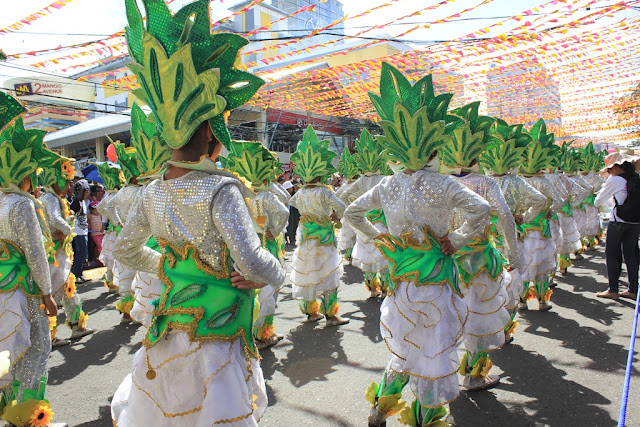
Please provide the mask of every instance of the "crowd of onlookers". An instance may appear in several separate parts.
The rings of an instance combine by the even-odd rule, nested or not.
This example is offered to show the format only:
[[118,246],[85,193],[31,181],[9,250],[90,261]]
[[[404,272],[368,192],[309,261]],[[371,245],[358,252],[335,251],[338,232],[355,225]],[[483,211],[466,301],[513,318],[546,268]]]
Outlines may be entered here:
[[[73,246],[74,252],[74,261],[72,267],[72,272],[76,277],[76,283],[84,283],[83,271],[88,268],[102,267],[99,257],[102,250],[102,237],[109,221],[97,212],[97,206],[105,195],[105,189],[101,184],[77,177],[72,181],[68,181],[65,191],[65,199],[69,205],[70,213],[75,218]],[[33,193],[34,198],[38,198],[44,193],[42,187],[37,187]]]

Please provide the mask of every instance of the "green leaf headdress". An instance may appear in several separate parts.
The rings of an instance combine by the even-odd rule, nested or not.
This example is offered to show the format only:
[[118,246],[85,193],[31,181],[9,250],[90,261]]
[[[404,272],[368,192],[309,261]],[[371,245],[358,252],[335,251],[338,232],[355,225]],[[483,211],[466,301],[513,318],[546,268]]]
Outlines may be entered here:
[[303,138],[297,145],[296,150],[291,156],[291,160],[295,165],[294,170],[294,174],[300,176],[303,182],[307,183],[318,177],[327,178],[338,170],[330,162],[336,157],[336,153],[329,150],[330,140],[319,141],[315,132],[310,125],[305,131]]
[[440,149],[440,159],[443,164],[450,168],[469,168],[474,161],[477,160],[490,143],[491,137],[489,130],[496,119],[486,116],[479,116],[478,113],[479,102],[475,102],[452,111],[454,115],[460,118],[452,127],[450,135],[451,135],[446,144]]
[[105,162],[97,166],[98,173],[105,185],[108,190],[114,190],[123,187],[125,184],[125,180],[124,175],[120,169]]
[[25,129],[22,118],[18,117],[13,125],[6,128],[0,135],[0,186],[6,187],[10,184],[18,185],[23,181],[26,176],[30,176],[33,185],[37,186],[38,180],[36,169],[40,168],[49,167],[59,160],[60,156],[48,149],[43,141],[46,132],[41,130],[29,129]]
[[54,184],[57,184],[59,190],[64,190],[66,186],[66,181],[74,179],[74,168],[73,163],[75,160],[54,153],[47,164],[41,164],[38,176],[40,184],[44,187],[53,187]]
[[229,148],[229,155],[225,158],[221,157],[219,158],[224,168],[241,176],[248,180],[254,188],[260,187],[266,179],[268,184],[273,180],[280,165],[276,156],[265,147],[261,142],[233,141]]
[[118,141],[114,143],[117,159],[125,178],[125,184],[128,184],[132,178],[140,176],[140,170],[138,162],[137,150],[133,147],[127,147],[121,142]]
[[389,64],[383,61],[382,66],[380,84],[380,96],[369,92],[369,97],[381,119],[380,124],[384,131],[384,136],[377,138],[390,160],[400,162],[407,168],[413,170],[420,170],[427,165],[432,154],[436,152],[446,143],[445,128],[446,124],[457,122],[459,118],[446,114],[453,94],[446,93],[435,96],[431,75],[427,75],[413,85],[409,81],[401,72]]
[[146,13],[147,24],[145,28],[142,16],[135,0],[125,0],[128,23],[125,34],[129,52],[133,61],[129,66],[139,81],[141,88],[133,92],[151,108],[164,140],[171,148],[178,149],[185,145],[202,122],[208,121],[215,137],[227,147],[231,142],[223,114],[234,109],[248,101],[263,84],[263,80],[247,72],[233,68],[239,50],[249,42],[239,35],[227,33],[211,34],[209,0],[200,0],[187,4],[173,16],[164,0],[142,0]]
[[382,154],[382,148],[378,141],[373,138],[367,129],[362,129],[360,138],[355,141],[357,153],[356,159],[357,165],[361,173],[374,173],[380,171],[386,163],[385,158]]
[[529,132],[532,140],[527,146],[524,152],[520,169],[522,173],[529,174],[534,174],[543,169],[552,167],[560,153],[560,147],[554,144],[555,138],[553,133],[547,133],[546,126],[542,119],[535,124]]
[[497,175],[504,175],[510,170],[514,169],[520,166],[521,160],[524,152],[532,139],[526,131],[523,131],[523,125],[509,125],[503,120],[497,119],[495,124],[491,128],[491,145],[482,154],[479,158],[479,162],[481,166]]
[[581,164],[581,156],[580,151],[573,147],[569,147],[570,143],[563,147],[564,154],[563,154],[559,163],[560,168],[564,173],[569,174],[573,174],[577,172],[580,168]]
[[141,178],[145,178],[157,174],[165,163],[171,159],[172,151],[161,139],[160,132],[156,124],[148,119],[146,115],[135,102],[132,107],[131,116],[131,134],[132,132],[131,146],[135,148],[138,159],[138,164],[141,174]]
[[348,180],[357,178],[360,173],[360,171],[357,165],[357,158],[358,154],[351,154],[348,147],[344,147],[342,154],[338,163],[338,170],[341,175]]

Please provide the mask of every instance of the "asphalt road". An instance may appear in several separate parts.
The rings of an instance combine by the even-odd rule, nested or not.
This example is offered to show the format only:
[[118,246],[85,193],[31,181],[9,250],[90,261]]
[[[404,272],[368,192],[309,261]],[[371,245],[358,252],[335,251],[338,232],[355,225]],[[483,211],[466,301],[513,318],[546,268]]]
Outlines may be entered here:
[[[616,426],[634,311],[631,301],[597,300],[594,293],[606,287],[603,249],[585,254],[584,260],[576,261],[568,276],[561,277],[552,297],[553,309],[548,312],[527,311],[522,314],[514,342],[492,354],[494,365],[492,373],[501,373],[501,385],[489,391],[464,393],[450,406],[451,414],[448,420],[458,426]],[[347,265],[339,295],[342,314],[352,320],[350,324],[336,328],[305,324],[288,287],[280,294],[275,330],[286,338],[275,347],[264,351],[262,365],[269,395],[269,408],[260,424],[269,427],[296,426],[365,426],[369,407],[363,396],[370,383],[378,380],[390,355],[379,334],[379,300],[368,300],[360,271]],[[119,325],[120,317],[114,306],[118,296],[106,292],[99,281],[78,287],[89,317],[89,326],[96,329],[96,333],[52,352],[47,393],[55,414],[54,421],[66,422],[71,426],[112,426],[108,401],[131,368],[132,356],[139,347],[144,333],[142,326]],[[627,426],[640,425],[640,400],[632,398],[628,405]],[[634,397],[640,388],[640,378],[634,369],[630,395]],[[61,325],[58,336],[68,337],[69,331]],[[408,387],[405,391],[405,400],[413,400]],[[396,416],[387,425],[400,426]],[[97,277],[102,271],[95,270],[90,273]]]

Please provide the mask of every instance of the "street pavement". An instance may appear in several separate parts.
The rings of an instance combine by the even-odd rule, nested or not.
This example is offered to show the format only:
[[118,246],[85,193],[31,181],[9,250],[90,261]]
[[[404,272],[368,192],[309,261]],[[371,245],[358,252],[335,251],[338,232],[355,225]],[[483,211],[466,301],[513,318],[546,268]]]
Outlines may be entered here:
[[[559,279],[552,298],[554,308],[548,312],[529,311],[522,313],[513,343],[491,354],[494,365],[492,373],[501,375],[501,385],[488,391],[464,392],[450,406],[451,414],[447,420],[457,426],[616,426],[634,312],[632,301],[597,300],[595,293],[606,288],[604,252],[601,248],[587,254],[571,268],[568,275]],[[347,265],[339,295],[342,315],[351,319],[351,324],[327,329],[322,322],[306,325],[288,286],[280,294],[275,330],[286,338],[276,346],[262,352],[262,365],[269,395],[269,407],[260,425],[265,427],[312,426],[365,426],[370,405],[364,399],[365,390],[373,381],[378,382],[390,355],[379,333],[379,300],[368,300],[359,270]],[[99,281],[77,286],[89,318],[89,327],[96,329],[96,333],[53,351],[49,365],[48,397],[51,401],[57,422],[66,422],[71,426],[112,426],[109,406],[111,397],[124,377],[130,372],[133,354],[139,347],[145,331],[138,325],[119,325],[120,316],[114,307],[118,296],[108,293]],[[627,426],[640,426],[640,401],[635,397],[640,387],[640,379],[634,369],[632,379],[627,418]],[[57,336],[67,338],[70,331],[61,325]],[[103,269],[88,271],[90,277],[99,278]],[[397,416],[387,422],[389,426],[400,426]],[[413,401],[409,387],[404,392],[405,400]]]

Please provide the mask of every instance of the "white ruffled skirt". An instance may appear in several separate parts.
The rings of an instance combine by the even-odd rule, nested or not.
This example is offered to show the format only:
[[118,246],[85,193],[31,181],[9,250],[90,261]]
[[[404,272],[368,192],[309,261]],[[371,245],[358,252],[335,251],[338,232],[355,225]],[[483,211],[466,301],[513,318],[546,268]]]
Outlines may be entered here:
[[[383,256],[380,250],[375,246],[375,242],[364,243],[361,237],[359,235],[356,239],[356,243],[352,255],[352,265],[360,269],[365,273],[375,273],[388,270],[388,261]],[[381,223],[377,223],[373,225],[382,233],[385,233],[389,230]]]
[[28,307],[28,297],[19,289],[17,288],[10,292],[0,293],[0,306],[2,309],[0,316],[0,352],[8,350],[10,353],[10,373],[0,379],[0,388],[5,388],[10,386],[13,380],[12,372],[14,371],[15,365],[24,355],[31,346],[30,329],[31,331],[30,318]]
[[558,254],[567,255],[580,251],[582,249],[582,245],[580,236],[575,219],[572,217],[568,216],[559,211],[558,216],[560,231],[562,238],[562,243],[557,249]]
[[586,235],[591,237],[599,235],[602,228],[601,222],[598,213],[598,209],[594,206],[586,205],[585,209],[586,213],[586,223],[587,221],[586,230]]
[[260,304],[260,308],[258,316],[253,325],[257,328],[263,327],[266,317],[274,315],[277,307],[277,298],[279,290],[280,289],[276,290],[272,285],[266,285],[265,287],[261,288],[258,294],[258,300]]
[[415,287],[411,282],[397,282],[394,292],[383,301],[381,308],[381,334],[387,346],[393,355],[389,366],[393,371],[411,374],[410,386],[422,404],[431,407],[438,407],[456,399],[459,393],[459,387],[457,374],[459,367],[459,359],[456,349],[462,340],[468,313],[466,303],[448,285]]
[[114,283],[118,288],[118,293],[123,296],[127,296],[131,294],[132,284],[135,277],[137,271],[126,266],[118,260],[114,260],[113,265],[113,269]]
[[[520,249],[523,255],[524,262],[520,271],[521,281],[540,282],[548,280],[549,275],[556,269],[557,261],[555,240],[551,238],[544,239],[539,231],[530,231],[521,243]],[[550,221],[552,236],[556,235],[560,236],[558,223],[554,221]],[[554,227],[556,231],[554,235]]]
[[485,272],[480,273],[470,282],[469,286],[461,284],[461,288],[468,311],[468,316],[464,331],[464,345],[468,352],[474,354],[480,352],[494,350],[504,345],[505,339],[504,328],[511,318],[506,306],[508,298],[506,287],[511,278],[504,269],[494,282]]
[[518,305],[520,297],[523,293],[524,289],[523,281],[518,269],[514,269],[508,272],[505,271],[505,290],[507,294],[507,300],[505,304],[505,308],[510,312]]
[[306,301],[314,301],[323,293],[335,290],[339,287],[341,278],[343,274],[342,258],[336,247],[331,245],[320,245],[316,239],[307,239],[303,243],[298,245],[293,255],[292,266],[290,277],[292,283],[293,295],[294,298]]
[[587,218],[586,209],[575,208],[573,211],[573,215],[576,225],[579,234],[581,238],[586,237]]
[[[191,343],[186,333],[173,331],[150,349],[142,348],[137,351],[133,360],[133,370],[118,387],[111,404],[111,412],[114,423],[119,427],[153,426],[158,427],[227,425],[236,427],[256,426],[267,406],[267,397],[263,376],[258,360],[245,354],[241,339],[230,342],[213,342]],[[147,360],[156,373],[154,380],[147,379]]]
[[134,303],[130,314],[133,319],[143,324],[146,328],[150,327],[153,315],[154,307],[150,301],[160,298],[162,291],[162,282],[154,275],[143,272],[137,272],[132,283],[131,289],[133,293]]
[[337,235],[337,244],[338,250],[342,252],[354,247],[356,243],[356,236],[355,232],[348,222],[344,216],[341,220],[342,227],[340,229]]
[[51,278],[51,294],[56,302],[62,301],[65,294],[65,285],[70,274],[72,265],[70,257],[66,254],[65,249],[61,247],[56,255],[56,261],[57,265],[49,263],[49,266]]
[[112,270],[114,261],[113,253],[113,249],[117,236],[116,232],[112,231],[103,235],[103,245],[102,250],[100,254],[99,259],[107,268],[108,270]]

